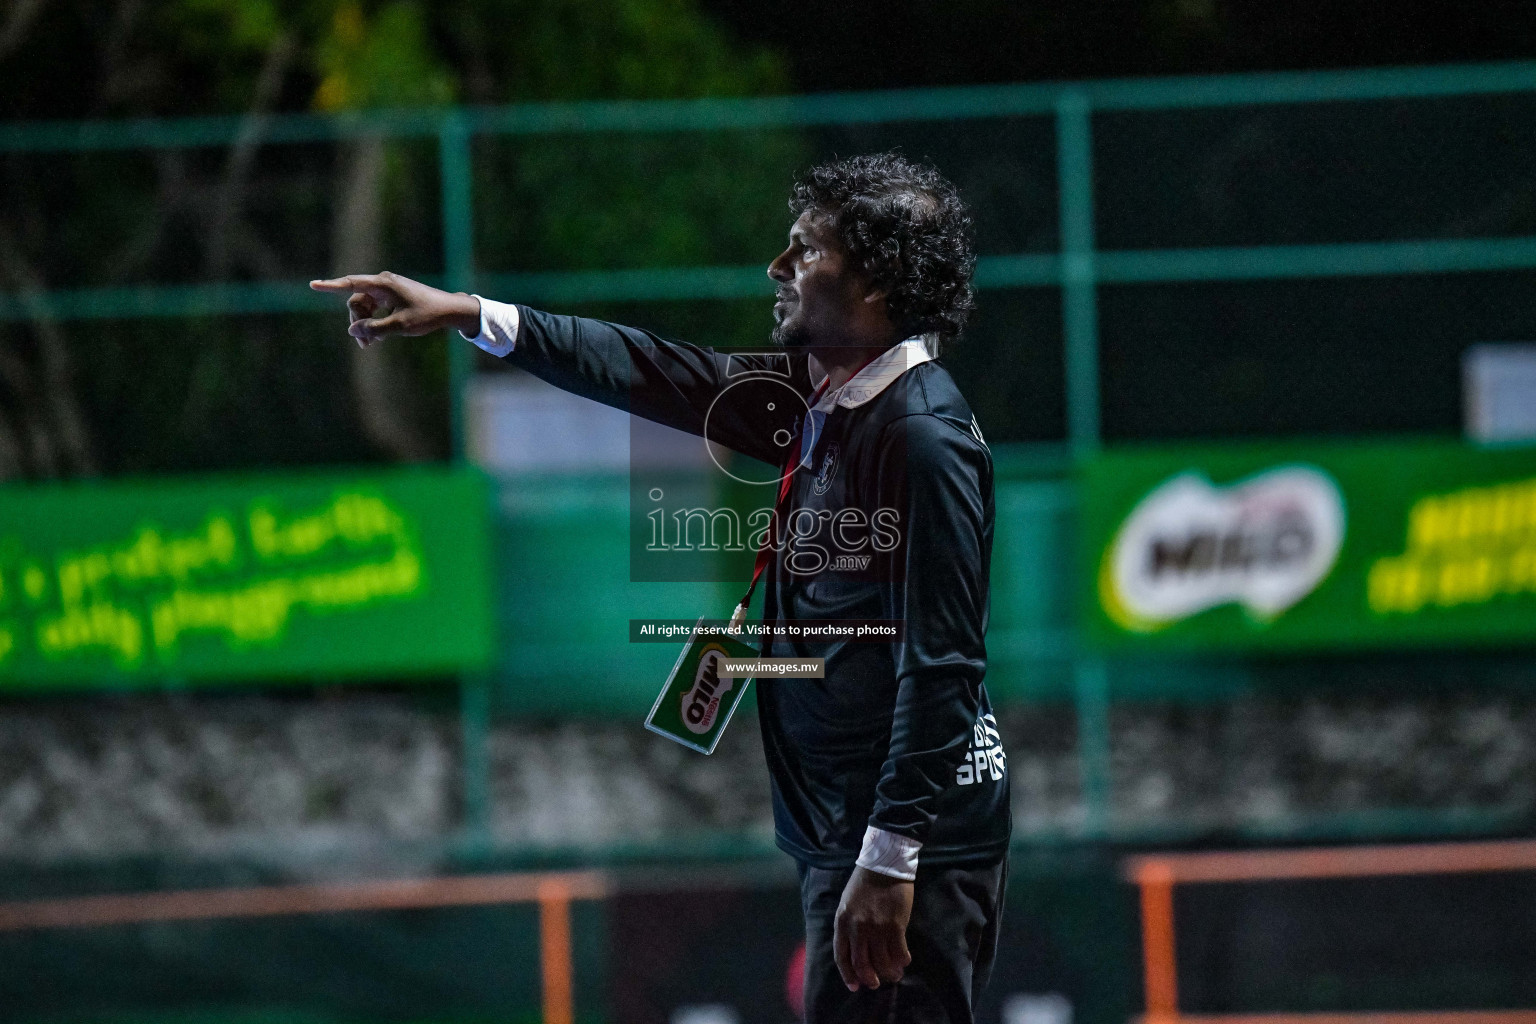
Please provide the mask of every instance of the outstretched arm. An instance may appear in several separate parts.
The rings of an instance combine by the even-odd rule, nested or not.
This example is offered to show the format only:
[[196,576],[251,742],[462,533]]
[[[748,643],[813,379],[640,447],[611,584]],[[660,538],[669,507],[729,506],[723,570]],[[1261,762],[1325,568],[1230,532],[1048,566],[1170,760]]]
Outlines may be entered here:
[[783,464],[811,388],[805,359],[784,353],[731,353],[667,339],[645,330],[586,318],[551,314],[525,307],[491,303],[486,311],[474,295],[447,292],[388,272],[310,282],[315,290],[349,294],[350,333],[362,348],[390,336],[417,336],[451,328],[479,341],[485,321],[495,320],[507,338],[503,344],[480,346],[565,390],[707,439],[775,466]]

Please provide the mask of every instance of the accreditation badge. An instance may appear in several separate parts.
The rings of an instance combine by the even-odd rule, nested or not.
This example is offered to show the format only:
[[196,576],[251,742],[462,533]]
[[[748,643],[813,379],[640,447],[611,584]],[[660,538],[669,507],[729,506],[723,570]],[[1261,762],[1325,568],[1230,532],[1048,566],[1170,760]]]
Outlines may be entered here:
[[757,660],[758,652],[740,640],[730,637],[717,627],[704,628],[701,617],[645,721],[646,728],[701,753],[711,754],[751,681],[747,678],[733,678],[720,672],[725,659]]

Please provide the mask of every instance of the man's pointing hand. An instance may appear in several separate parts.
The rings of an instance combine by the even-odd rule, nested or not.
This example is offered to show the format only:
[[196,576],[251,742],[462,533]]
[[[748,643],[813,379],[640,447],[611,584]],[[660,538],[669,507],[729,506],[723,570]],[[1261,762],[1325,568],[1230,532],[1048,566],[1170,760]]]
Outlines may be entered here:
[[478,301],[473,295],[446,292],[390,272],[371,275],[352,275],[335,279],[310,281],[310,288],[322,292],[351,293],[347,303],[351,321],[348,332],[364,349],[374,342],[392,336],[419,336],[445,329],[456,329],[471,337],[480,332],[480,310]]

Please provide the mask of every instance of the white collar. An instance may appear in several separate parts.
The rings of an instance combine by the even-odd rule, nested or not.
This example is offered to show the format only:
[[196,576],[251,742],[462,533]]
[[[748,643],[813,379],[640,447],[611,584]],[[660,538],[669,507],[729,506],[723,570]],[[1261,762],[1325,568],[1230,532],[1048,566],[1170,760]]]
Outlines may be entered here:
[[[921,337],[912,337],[892,346],[861,369],[840,387],[821,396],[812,408],[819,412],[829,412],[836,406],[855,408],[873,399],[907,370],[933,359]],[[812,368],[820,377],[817,387],[825,383],[827,376],[812,356]]]

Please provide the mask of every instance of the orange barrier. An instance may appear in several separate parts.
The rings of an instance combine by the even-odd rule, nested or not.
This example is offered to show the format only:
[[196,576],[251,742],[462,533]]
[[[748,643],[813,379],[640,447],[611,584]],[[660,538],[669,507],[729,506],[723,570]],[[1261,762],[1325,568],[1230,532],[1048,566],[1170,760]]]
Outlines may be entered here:
[[1251,851],[1156,855],[1130,858],[1127,872],[1134,882],[1142,869],[1156,864],[1158,871],[1168,871],[1175,882],[1207,882],[1352,877],[1523,870],[1536,870],[1536,841],[1504,841],[1479,843],[1357,847],[1329,849]]
[[296,885],[96,896],[0,903],[0,931],[119,926],[153,922],[348,912],[360,912],[536,902],[539,906],[542,992],[544,1024],[574,1024],[574,1007],[570,904],[572,900],[602,898],[609,890],[608,878],[599,872],[552,872],[483,875],[326,885]]
[[538,895],[540,907],[541,960],[544,1024],[574,1024],[572,948],[570,918],[571,887],[564,878],[552,878],[539,882]]
[[1125,876],[1140,888],[1145,1002],[1144,1024],[1440,1024],[1536,1024],[1536,1010],[1323,1013],[1317,1014],[1271,1013],[1229,1015],[1183,1014],[1178,1009],[1173,888],[1175,884],[1467,873],[1536,869],[1536,841],[1497,842],[1147,855],[1127,859]]
[[1177,986],[1173,907],[1173,875],[1159,864],[1147,865],[1140,877],[1147,1018],[1160,1021],[1177,1017]]

